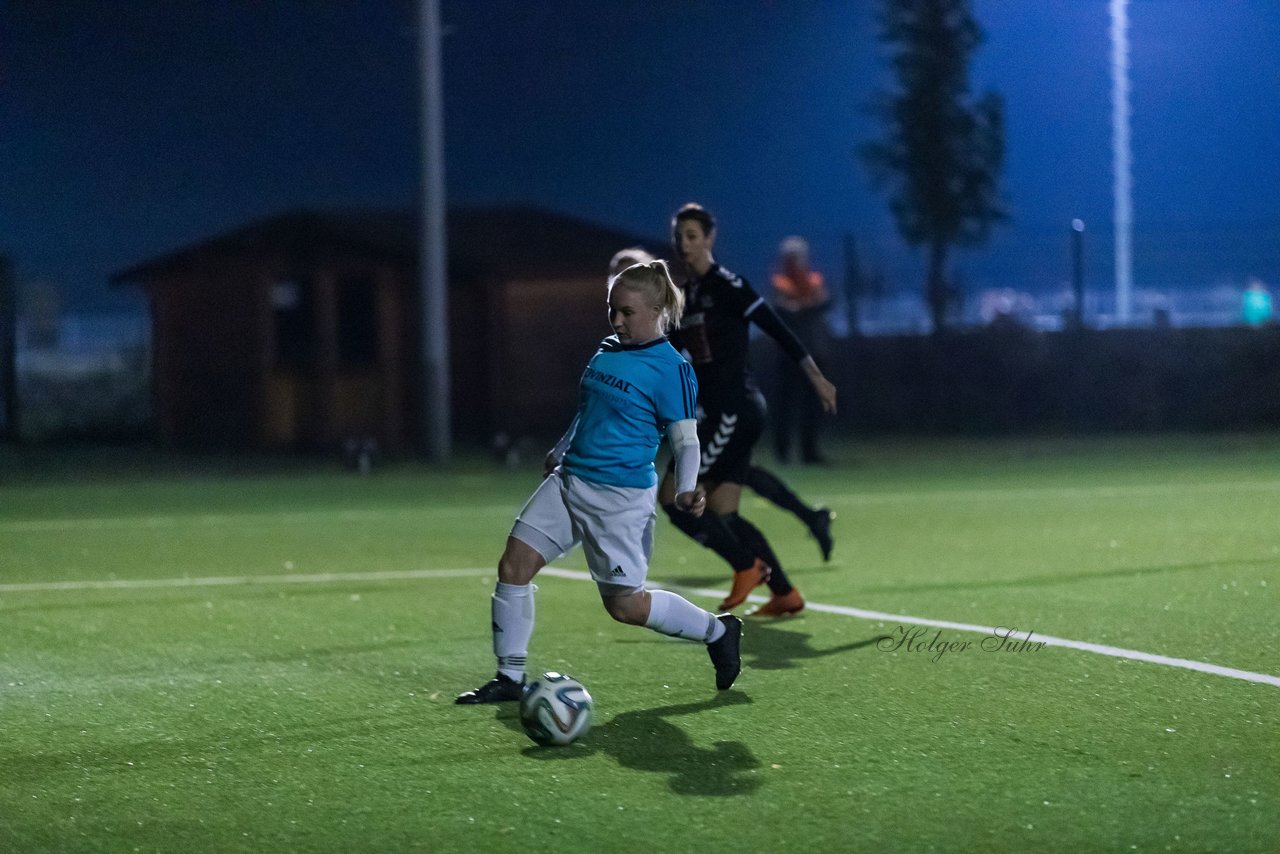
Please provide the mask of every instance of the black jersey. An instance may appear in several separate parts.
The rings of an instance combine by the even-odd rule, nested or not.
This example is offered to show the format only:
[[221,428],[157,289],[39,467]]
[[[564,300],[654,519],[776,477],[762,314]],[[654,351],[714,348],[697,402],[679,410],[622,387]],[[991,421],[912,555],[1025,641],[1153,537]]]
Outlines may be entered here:
[[746,280],[715,263],[705,275],[684,283],[685,306],[678,331],[671,337],[673,344],[687,352],[693,364],[699,388],[699,400],[704,409],[717,409],[740,400],[749,394],[754,385],[748,370],[749,324],[754,322],[771,337],[797,362],[807,355],[802,344]]

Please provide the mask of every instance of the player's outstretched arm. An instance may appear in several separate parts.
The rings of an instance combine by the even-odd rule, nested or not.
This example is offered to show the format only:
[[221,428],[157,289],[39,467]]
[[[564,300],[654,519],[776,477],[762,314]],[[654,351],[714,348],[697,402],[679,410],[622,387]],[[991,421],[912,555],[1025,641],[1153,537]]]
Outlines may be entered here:
[[794,333],[781,319],[771,307],[761,301],[749,311],[746,317],[774,339],[788,356],[795,360],[811,383],[821,402],[825,412],[836,413],[836,390],[834,385],[827,380]]
[[837,406],[837,389],[822,373],[811,356],[806,356],[799,363],[822,403],[825,412],[835,414]]

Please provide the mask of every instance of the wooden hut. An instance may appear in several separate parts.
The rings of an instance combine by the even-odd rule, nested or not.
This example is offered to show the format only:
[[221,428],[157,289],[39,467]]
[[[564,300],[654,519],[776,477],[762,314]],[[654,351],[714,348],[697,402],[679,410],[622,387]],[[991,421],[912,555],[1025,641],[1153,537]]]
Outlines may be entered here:
[[[112,284],[140,286],[147,296],[152,326],[154,399],[159,438],[167,444],[233,447],[331,448],[351,438],[370,437],[390,448],[415,446],[421,422],[421,316],[417,262],[417,220],[411,213],[383,210],[352,210],[337,212],[293,211],[269,218],[140,263],[111,276]],[[456,439],[486,442],[494,433],[545,438],[563,427],[572,416],[578,373],[600,339],[608,333],[604,287],[606,263],[617,249],[636,244],[661,252],[661,244],[573,217],[534,208],[452,209],[447,220],[452,408]]]

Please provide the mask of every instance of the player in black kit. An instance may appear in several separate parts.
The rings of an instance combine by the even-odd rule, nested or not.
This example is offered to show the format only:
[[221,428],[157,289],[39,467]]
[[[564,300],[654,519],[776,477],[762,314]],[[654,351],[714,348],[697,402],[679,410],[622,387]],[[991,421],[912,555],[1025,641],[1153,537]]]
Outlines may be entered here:
[[679,328],[671,342],[688,353],[697,376],[702,416],[698,427],[702,458],[700,477],[708,492],[707,511],[700,519],[681,512],[674,504],[674,479],[669,471],[659,490],[659,502],[677,527],[727,560],[735,570],[731,592],[719,607],[726,610],[739,606],[757,585],[768,582],[772,599],[746,616],[780,617],[798,614],[804,607],[804,599],[790,583],[763,533],[739,514],[741,491],[751,466],[751,450],[765,428],[762,399],[748,371],[749,325],[755,323],[798,363],[828,413],[836,410],[836,391],[795,336],[747,281],[716,264],[712,252],[715,236],[715,220],[701,205],[688,204],[675,213],[672,239],[691,276],[683,286],[686,304]]
[[[831,528],[834,515],[827,506],[810,506],[778,476],[754,462],[748,470],[743,484],[777,507],[793,515],[806,526],[819,547],[824,562],[830,560],[834,544]],[[633,264],[651,262],[657,257],[638,245],[617,251],[609,262],[609,275],[614,276]],[[767,408],[763,396],[759,395],[761,409]]]

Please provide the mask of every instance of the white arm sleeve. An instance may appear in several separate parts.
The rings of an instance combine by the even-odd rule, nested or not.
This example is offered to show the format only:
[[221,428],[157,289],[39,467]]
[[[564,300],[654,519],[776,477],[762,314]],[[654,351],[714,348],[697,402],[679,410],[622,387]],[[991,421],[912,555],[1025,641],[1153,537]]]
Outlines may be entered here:
[[668,427],[667,434],[673,453],[675,463],[676,485],[677,494],[693,491],[696,486],[700,467],[700,451],[697,433],[697,422],[693,419],[673,421]]

